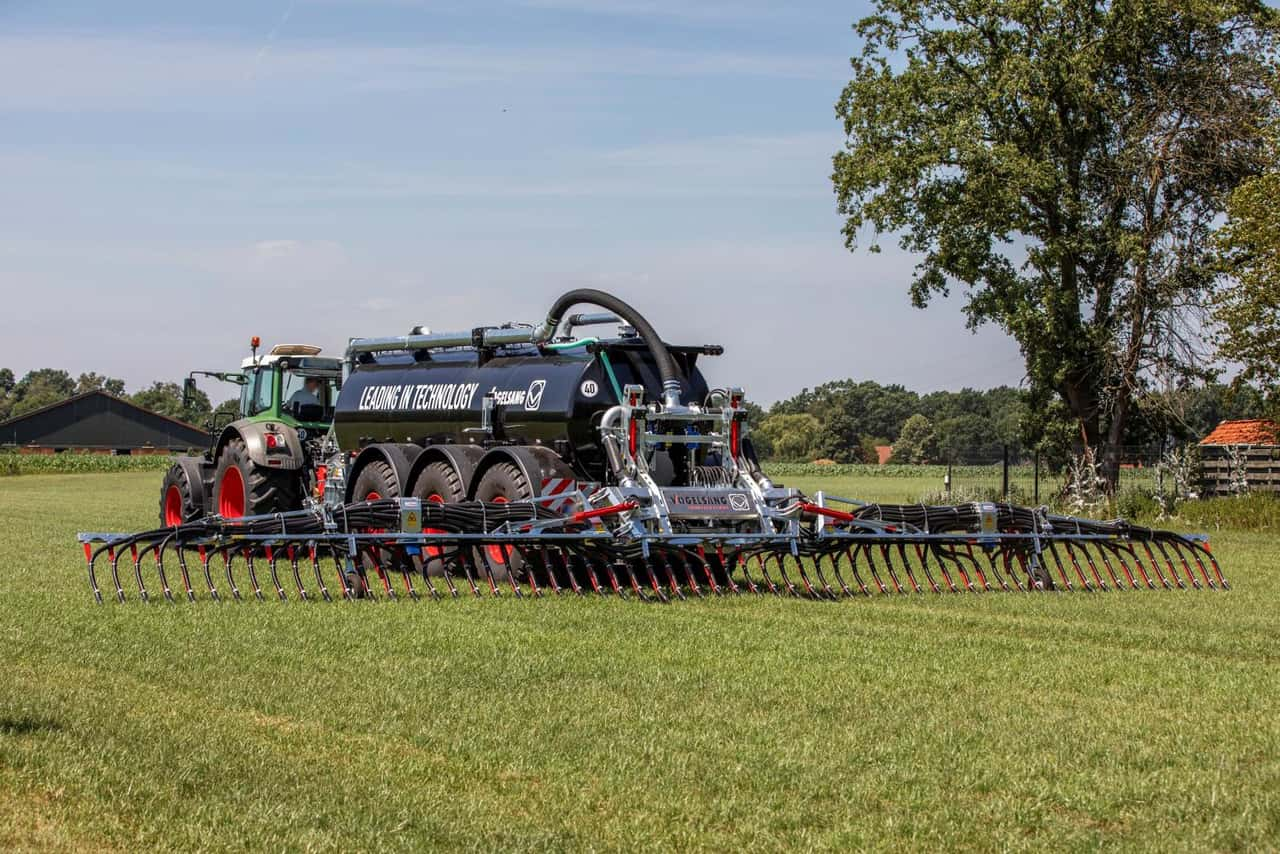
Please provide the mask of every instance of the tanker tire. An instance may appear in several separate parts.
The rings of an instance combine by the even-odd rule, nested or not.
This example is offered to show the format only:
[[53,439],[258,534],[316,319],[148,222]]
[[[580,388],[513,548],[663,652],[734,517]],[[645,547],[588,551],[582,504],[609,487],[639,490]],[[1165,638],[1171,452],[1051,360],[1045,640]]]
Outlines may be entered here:
[[[352,490],[352,501],[372,500],[371,495],[383,499],[400,497],[399,484],[392,466],[383,460],[373,460],[360,470]],[[358,573],[348,573],[347,580],[356,598],[365,598],[364,583],[370,586],[370,591],[367,595],[370,599],[382,592],[381,581],[377,573],[377,567],[369,555],[361,552],[360,561],[364,574],[363,585]],[[378,549],[378,564],[386,571],[402,572],[411,570],[411,567],[403,565],[389,549]]]
[[383,499],[400,497],[400,489],[394,470],[390,464],[382,460],[375,460],[370,462],[362,469],[355,482],[352,492],[352,501],[360,501],[369,500],[371,494]]
[[427,465],[419,474],[414,482],[410,494],[426,502],[437,496],[445,503],[453,503],[465,500],[466,494],[465,485],[454,468],[447,462],[439,460]]
[[[486,502],[503,501],[510,502],[530,500],[534,497],[532,487],[519,467],[510,462],[498,462],[486,471],[477,485],[475,495],[477,500]],[[480,567],[485,566],[485,558],[496,580],[505,581],[512,572],[517,579],[523,579],[526,573],[526,561],[513,550],[509,549],[504,553],[502,549],[490,546],[486,555],[477,554],[476,559]],[[508,565],[499,558],[505,554],[510,556]]]
[[[411,495],[420,499],[424,505],[430,502],[455,503],[466,499],[466,485],[451,464],[441,459],[426,465],[417,476],[410,490]],[[440,547],[428,547],[424,552],[424,568],[427,574],[436,577],[443,576],[446,567]],[[461,572],[460,568],[454,566],[452,572]]]
[[[242,495],[243,515],[259,515],[296,510],[301,507],[301,480],[296,472],[278,471],[257,466],[251,461],[244,440],[238,437],[229,440],[219,456],[214,481],[213,511],[223,515],[224,499],[229,476],[233,482],[238,475]],[[234,468],[236,475],[230,474]]]
[[[161,527],[170,527],[176,524],[181,524],[201,518],[205,512],[205,500],[203,483],[192,484],[182,464],[174,463],[165,474],[162,484],[159,508],[159,518]],[[176,501],[171,500],[171,492],[176,493]]]

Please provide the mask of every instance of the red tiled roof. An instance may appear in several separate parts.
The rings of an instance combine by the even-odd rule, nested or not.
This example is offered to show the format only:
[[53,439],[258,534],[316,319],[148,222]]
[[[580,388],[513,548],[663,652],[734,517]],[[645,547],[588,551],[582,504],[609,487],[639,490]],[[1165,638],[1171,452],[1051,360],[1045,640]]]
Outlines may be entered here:
[[1200,445],[1228,446],[1235,445],[1277,445],[1277,425],[1269,420],[1253,419],[1223,421],[1209,434],[1200,441]]

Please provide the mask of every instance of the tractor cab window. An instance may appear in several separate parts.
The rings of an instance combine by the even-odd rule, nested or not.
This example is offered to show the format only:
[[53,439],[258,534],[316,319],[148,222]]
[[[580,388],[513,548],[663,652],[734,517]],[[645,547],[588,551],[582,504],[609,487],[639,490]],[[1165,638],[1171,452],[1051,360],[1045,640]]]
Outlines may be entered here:
[[284,411],[291,413],[301,421],[317,421],[328,420],[332,411],[333,403],[337,395],[337,378],[329,376],[320,376],[300,371],[289,371],[282,374],[284,384],[281,396]]
[[263,369],[259,369],[252,372],[249,383],[244,387],[244,393],[247,397],[249,405],[244,412],[250,416],[270,409],[273,403],[272,392],[272,371]]

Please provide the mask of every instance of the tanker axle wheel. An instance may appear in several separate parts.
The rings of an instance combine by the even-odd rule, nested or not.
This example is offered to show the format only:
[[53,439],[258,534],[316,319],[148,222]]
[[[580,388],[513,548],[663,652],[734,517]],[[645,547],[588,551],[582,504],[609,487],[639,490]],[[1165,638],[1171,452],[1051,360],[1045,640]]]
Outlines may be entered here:
[[[531,485],[519,467],[510,462],[498,462],[486,471],[476,486],[475,498],[482,502],[502,503],[532,500],[535,496]],[[496,580],[506,580],[511,573],[518,579],[523,578],[526,572],[526,561],[511,548],[497,545],[484,546],[485,554],[477,559],[487,559]]]
[[[452,465],[442,460],[437,460],[426,465],[415,479],[410,489],[410,495],[419,498],[424,504],[431,503],[443,504],[460,502],[466,500],[466,485]],[[444,574],[446,567],[442,549],[437,546],[426,546],[423,556],[425,572],[430,575],[439,577]],[[439,533],[437,529],[424,526],[424,533]]]

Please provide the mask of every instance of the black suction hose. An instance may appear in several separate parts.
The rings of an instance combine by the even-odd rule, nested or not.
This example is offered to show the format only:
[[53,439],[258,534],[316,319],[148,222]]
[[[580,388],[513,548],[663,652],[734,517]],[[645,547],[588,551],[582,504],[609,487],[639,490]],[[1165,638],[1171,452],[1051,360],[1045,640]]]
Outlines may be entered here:
[[617,297],[597,289],[575,289],[560,296],[551,307],[543,326],[539,331],[539,343],[549,338],[559,326],[568,309],[578,304],[590,304],[611,311],[634,328],[653,357],[663,385],[664,405],[679,406],[682,389],[679,371],[675,361],[650,323],[631,306]]

